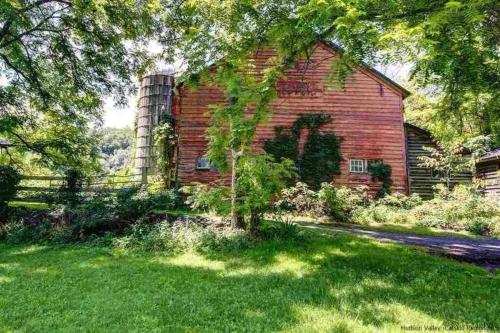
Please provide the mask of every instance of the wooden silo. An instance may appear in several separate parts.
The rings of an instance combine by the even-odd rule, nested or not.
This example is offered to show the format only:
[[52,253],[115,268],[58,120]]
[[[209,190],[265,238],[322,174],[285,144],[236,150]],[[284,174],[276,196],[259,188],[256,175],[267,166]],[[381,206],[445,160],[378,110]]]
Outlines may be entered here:
[[174,78],[170,73],[159,72],[144,76],[141,80],[140,91],[138,106],[138,113],[135,162],[136,173],[142,176],[143,184],[147,183],[147,175],[155,173],[155,157],[158,152],[155,151],[153,133],[155,126],[167,117],[172,116],[172,93],[174,82]]

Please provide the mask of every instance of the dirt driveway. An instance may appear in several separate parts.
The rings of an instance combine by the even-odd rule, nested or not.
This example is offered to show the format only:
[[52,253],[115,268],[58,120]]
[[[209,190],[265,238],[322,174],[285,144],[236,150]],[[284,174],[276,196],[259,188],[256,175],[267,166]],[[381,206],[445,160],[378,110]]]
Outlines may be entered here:
[[302,222],[298,223],[303,227],[330,231],[347,232],[367,236],[382,241],[393,242],[418,246],[425,247],[430,253],[444,256],[458,260],[470,263],[492,270],[500,268],[500,240],[489,239],[483,240],[477,240],[464,238],[425,236],[366,230],[361,228],[352,227],[321,225],[311,223]]

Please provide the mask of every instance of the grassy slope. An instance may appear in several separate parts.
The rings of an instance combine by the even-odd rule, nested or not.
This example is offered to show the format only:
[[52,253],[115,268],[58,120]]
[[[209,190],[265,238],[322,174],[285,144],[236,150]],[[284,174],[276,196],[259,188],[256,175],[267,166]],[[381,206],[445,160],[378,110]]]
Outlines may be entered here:
[[319,236],[307,244],[266,242],[252,249],[241,252],[212,255],[186,254],[172,257],[150,254],[135,255],[115,253],[108,249],[79,246],[57,247],[0,245],[0,331],[42,332],[209,331],[325,331],[344,332],[401,331],[401,325],[466,325],[470,327],[500,327],[500,278],[474,267],[427,255],[410,248],[392,244],[383,244],[349,235],[339,235],[331,237]]

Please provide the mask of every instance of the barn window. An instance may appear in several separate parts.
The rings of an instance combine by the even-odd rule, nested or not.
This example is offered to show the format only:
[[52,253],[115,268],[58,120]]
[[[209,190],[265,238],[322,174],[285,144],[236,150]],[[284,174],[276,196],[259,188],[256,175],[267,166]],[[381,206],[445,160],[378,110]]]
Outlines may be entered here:
[[210,160],[206,157],[198,157],[196,160],[196,169],[199,170],[209,170],[211,169],[211,165]]
[[365,169],[365,161],[361,159],[351,159],[350,162],[350,166],[349,168],[350,172],[355,173],[363,173]]

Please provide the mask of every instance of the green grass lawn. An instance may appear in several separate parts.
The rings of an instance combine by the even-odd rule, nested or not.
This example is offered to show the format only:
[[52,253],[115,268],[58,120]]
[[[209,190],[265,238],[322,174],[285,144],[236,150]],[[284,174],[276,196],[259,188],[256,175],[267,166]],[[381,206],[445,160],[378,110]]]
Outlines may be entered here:
[[126,254],[105,248],[82,246],[59,247],[0,244],[0,332],[146,332],[239,331],[344,332],[403,331],[401,325],[481,328],[500,329],[500,278],[475,267],[427,255],[409,247],[392,244],[385,244],[349,235],[337,234],[333,236],[315,236],[314,240],[304,244],[272,242],[265,242],[245,251],[207,255],[189,254],[170,256],[155,254]]
[[12,201],[14,202],[9,202],[9,206],[12,207],[22,207],[34,210],[44,210],[49,208],[49,206],[47,203],[39,202],[30,202]]

